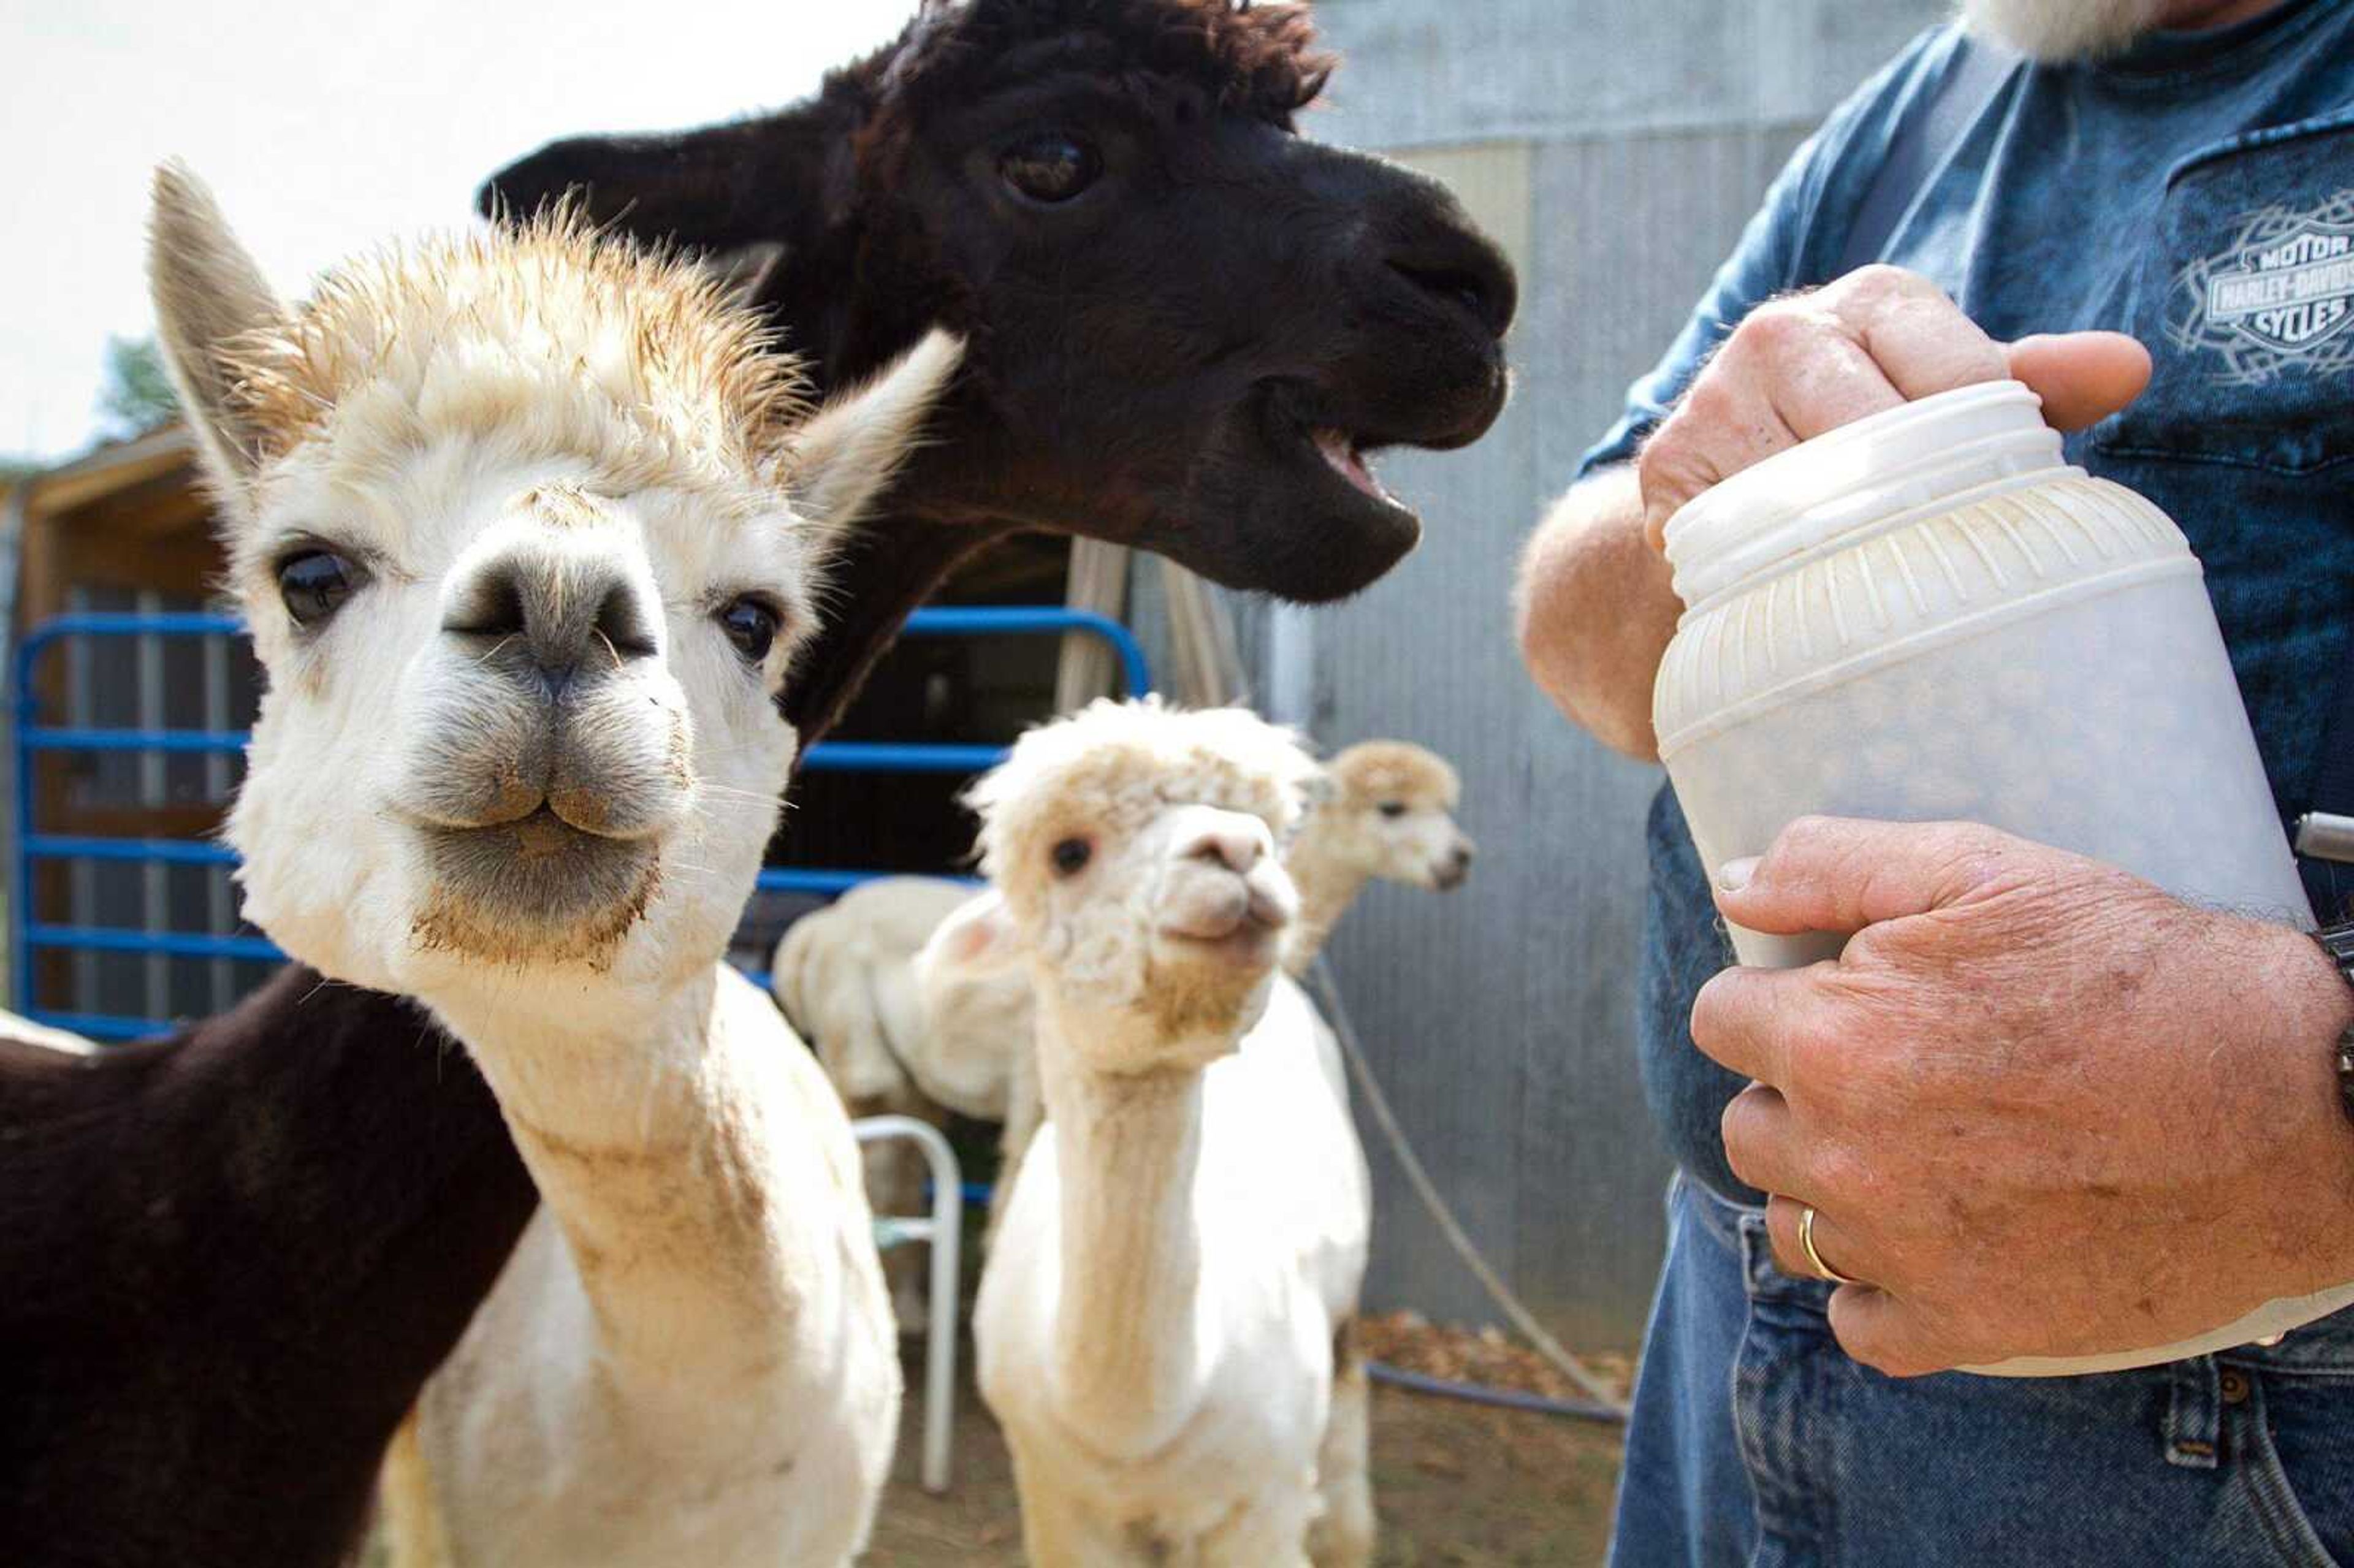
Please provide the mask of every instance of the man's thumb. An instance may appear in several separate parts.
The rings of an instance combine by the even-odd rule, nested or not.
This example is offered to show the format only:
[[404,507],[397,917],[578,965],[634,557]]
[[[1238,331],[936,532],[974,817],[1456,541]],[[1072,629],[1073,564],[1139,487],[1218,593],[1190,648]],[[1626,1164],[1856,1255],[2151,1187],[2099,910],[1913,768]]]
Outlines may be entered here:
[[2009,374],[2041,395],[2044,419],[2055,429],[2067,432],[2083,429],[2125,408],[2145,389],[2153,372],[2150,354],[2139,342],[2125,334],[2099,330],[2028,336],[2004,346]]
[[1853,934],[1870,925],[1921,914],[1954,902],[1979,884],[1994,859],[2014,842],[1990,829],[1968,823],[1904,823],[1815,817],[1800,819],[1785,828],[1764,856],[1728,863],[1716,872],[1716,903],[1732,923],[1768,935],[1791,936],[1813,932]]

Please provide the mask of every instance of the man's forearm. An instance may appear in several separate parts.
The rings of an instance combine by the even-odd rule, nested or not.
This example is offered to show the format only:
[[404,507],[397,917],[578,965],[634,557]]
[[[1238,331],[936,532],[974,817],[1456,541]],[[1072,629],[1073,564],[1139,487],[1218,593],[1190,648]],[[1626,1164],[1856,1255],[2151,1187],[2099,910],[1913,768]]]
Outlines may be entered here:
[[1518,633],[1524,661],[1535,681],[1567,716],[1616,750],[1649,761],[1657,758],[1650,704],[1658,666],[1681,612],[1663,557],[1647,542],[1641,491],[1631,465],[1601,471],[1573,487],[1557,502],[1535,532],[1524,555],[1518,600]]

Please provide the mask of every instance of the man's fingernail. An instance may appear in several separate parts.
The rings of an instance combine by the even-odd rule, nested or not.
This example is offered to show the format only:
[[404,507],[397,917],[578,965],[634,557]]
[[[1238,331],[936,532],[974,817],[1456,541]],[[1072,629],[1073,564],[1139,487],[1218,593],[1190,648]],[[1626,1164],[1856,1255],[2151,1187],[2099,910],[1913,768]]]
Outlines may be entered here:
[[1752,880],[1762,857],[1748,856],[1735,859],[1723,863],[1719,870],[1716,880],[1719,890],[1729,893],[1737,893],[1745,888]]

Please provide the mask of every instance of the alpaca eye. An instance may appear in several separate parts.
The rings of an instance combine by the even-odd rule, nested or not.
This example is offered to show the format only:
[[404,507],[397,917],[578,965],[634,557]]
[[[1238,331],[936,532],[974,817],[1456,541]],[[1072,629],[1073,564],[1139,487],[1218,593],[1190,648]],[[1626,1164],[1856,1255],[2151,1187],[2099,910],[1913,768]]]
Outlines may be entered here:
[[313,548],[292,554],[280,562],[277,570],[281,599],[297,626],[310,627],[326,619],[348,599],[364,577],[359,568],[333,551]]
[[732,643],[747,661],[757,664],[764,661],[771,648],[779,629],[779,615],[771,606],[747,596],[731,601],[716,618]]
[[1055,874],[1065,877],[1075,875],[1089,863],[1093,852],[1091,843],[1086,839],[1074,837],[1058,842],[1051,850],[1051,859]]
[[1093,148],[1063,133],[1043,133],[1018,143],[1001,155],[1000,173],[1016,192],[1034,201],[1047,204],[1068,202],[1088,188],[1101,174],[1101,159]]
[[1404,801],[1383,801],[1377,809],[1384,818],[1397,818],[1403,816],[1408,809]]

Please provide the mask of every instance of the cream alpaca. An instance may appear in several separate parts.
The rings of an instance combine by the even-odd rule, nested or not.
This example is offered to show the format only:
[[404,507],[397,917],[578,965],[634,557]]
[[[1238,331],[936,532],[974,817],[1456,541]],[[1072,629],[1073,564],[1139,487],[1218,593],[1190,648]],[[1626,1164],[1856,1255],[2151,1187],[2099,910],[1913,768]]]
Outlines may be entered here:
[[[1476,847],[1453,820],[1461,789],[1454,768],[1436,753],[1405,741],[1381,739],[1358,743],[1337,755],[1321,768],[1311,809],[1283,857],[1299,894],[1300,914],[1284,937],[1281,962],[1287,977],[1304,977],[1336,926],[1372,880],[1386,880],[1433,890],[1452,891],[1467,877]],[[1001,1166],[992,1211],[992,1230],[1044,1114],[1036,1054],[1026,1029],[1018,1037],[1008,1033],[1006,1106],[1000,1142]],[[910,965],[924,1014],[965,1018],[980,1013],[952,977],[934,975],[920,956]]]
[[774,825],[796,737],[775,706],[795,649],[811,631],[825,538],[885,481],[958,357],[952,342],[933,338],[875,386],[804,420],[790,371],[753,323],[686,265],[597,240],[566,220],[386,253],[331,276],[308,305],[281,306],[197,184],[169,167],[156,177],[151,264],[163,338],[227,520],[233,581],[270,679],[231,825],[249,917],[328,975],[424,1001],[480,1061],[545,1202],[466,1339],[426,1391],[394,1457],[387,1511],[408,1562],[843,1563],[863,1542],[892,1443],[898,1393],[895,1351],[848,1123],[816,1068],[763,998],[718,963]]
[[[1041,1118],[1026,977],[938,974],[915,960],[931,932],[973,894],[961,884],[924,877],[893,877],[867,884],[793,925],[777,948],[773,969],[776,995],[798,1032],[814,1043],[830,1078],[857,1115],[890,1109],[945,1125],[949,1112],[1002,1123],[997,1213]],[[1454,768],[1438,754],[1405,741],[1374,739],[1351,747],[1324,764],[1313,806],[1284,857],[1302,903],[1300,917],[1287,935],[1283,960],[1288,974],[1303,975],[1331,930],[1373,879],[1451,891],[1468,876],[1475,848],[1453,819],[1460,790]],[[924,1172],[919,1158],[896,1143],[867,1148],[869,1193],[878,1206],[896,1212],[917,1203]],[[902,1332],[916,1331],[928,1316],[919,1258],[885,1259]]]
[[1467,877],[1476,848],[1453,820],[1461,795],[1458,775],[1445,758],[1424,747],[1399,740],[1371,740],[1343,749],[1324,767],[1325,791],[1285,859],[1302,895],[1301,917],[1287,936],[1282,966],[1293,977],[1304,976],[1339,921],[1372,880],[1387,880],[1432,890],[1451,891]]
[[975,1321],[981,1386],[1012,1446],[1030,1559],[1043,1567],[1171,1562],[1268,1568],[1308,1562],[1312,1531],[1320,1563],[1363,1563],[1371,1552],[1363,1379],[1334,1358],[1355,1308],[1369,1221],[1366,1173],[1343,1104],[1337,1059],[1296,987],[1277,987],[1278,943],[1298,900],[1276,854],[1314,768],[1288,735],[1235,709],[1183,715],[1149,704],[1101,705],[1023,737],[1009,761],[974,788],[984,866],[999,892],[960,911],[932,938],[930,962],[966,973],[1025,961],[1037,999],[1037,1049],[1051,1122],[1020,1174],[983,1277]]

